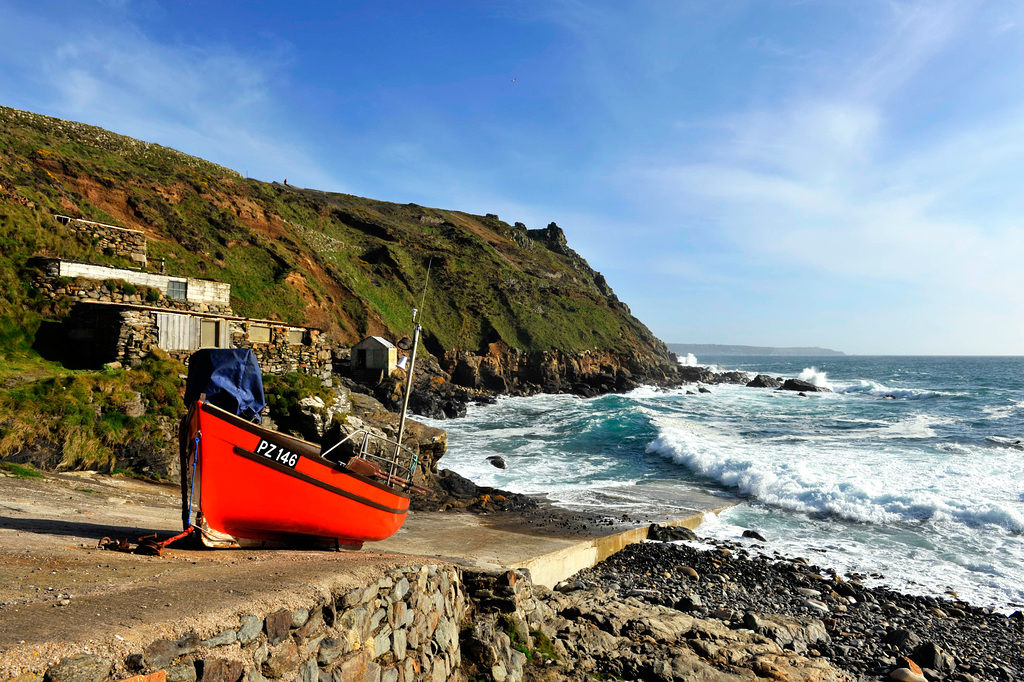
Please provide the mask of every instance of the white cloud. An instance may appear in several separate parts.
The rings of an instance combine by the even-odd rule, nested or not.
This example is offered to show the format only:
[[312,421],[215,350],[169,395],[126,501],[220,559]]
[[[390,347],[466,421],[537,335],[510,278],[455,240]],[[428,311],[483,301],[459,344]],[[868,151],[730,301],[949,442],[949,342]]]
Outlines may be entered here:
[[287,117],[274,81],[286,81],[290,47],[282,43],[269,44],[261,51],[240,52],[224,44],[167,44],[151,38],[132,20],[130,4],[115,4],[98,19],[90,17],[52,18],[38,14],[26,15],[10,5],[2,8],[11,20],[6,36],[10,49],[0,60],[0,66],[17,69],[27,84],[24,88],[12,86],[7,95],[38,112],[98,125],[119,133],[173,147],[263,179],[294,178],[306,185],[339,189],[339,182],[306,151],[294,129],[279,123]]

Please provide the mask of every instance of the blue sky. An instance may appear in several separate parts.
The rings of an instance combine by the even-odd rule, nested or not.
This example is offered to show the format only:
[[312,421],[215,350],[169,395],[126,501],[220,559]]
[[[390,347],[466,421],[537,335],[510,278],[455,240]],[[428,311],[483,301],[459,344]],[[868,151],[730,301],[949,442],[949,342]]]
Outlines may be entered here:
[[820,0],[425,2],[168,2],[124,0],[51,2],[0,0],[0,104],[89,123],[195,154],[258,178],[394,201],[485,213],[539,228],[554,220],[641,320],[668,342],[825,346],[853,353],[1024,354],[1024,3]]

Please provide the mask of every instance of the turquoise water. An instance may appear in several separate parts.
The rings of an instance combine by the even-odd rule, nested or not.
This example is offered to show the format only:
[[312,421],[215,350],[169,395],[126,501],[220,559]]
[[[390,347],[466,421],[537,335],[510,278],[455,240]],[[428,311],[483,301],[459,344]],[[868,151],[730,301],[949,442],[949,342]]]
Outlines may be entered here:
[[[662,391],[651,388],[586,400],[564,395],[501,399],[496,405],[471,408],[467,418],[437,423],[449,431],[450,449],[441,464],[478,482],[520,492],[545,494],[563,507],[607,510],[614,517],[625,511],[651,513],[675,491],[704,490],[741,504],[702,525],[702,533],[732,540],[751,527],[769,539],[769,549],[807,557],[820,565],[883,575],[881,582],[916,593],[953,593],[976,604],[1020,609],[1024,597],[1024,358],[858,357],[831,358],[701,357],[698,362],[783,377],[801,377],[834,390],[804,398],[792,393],[735,386],[711,386],[711,392],[688,396],[685,390]],[[509,468],[498,470],[485,461],[493,454],[504,456]]]

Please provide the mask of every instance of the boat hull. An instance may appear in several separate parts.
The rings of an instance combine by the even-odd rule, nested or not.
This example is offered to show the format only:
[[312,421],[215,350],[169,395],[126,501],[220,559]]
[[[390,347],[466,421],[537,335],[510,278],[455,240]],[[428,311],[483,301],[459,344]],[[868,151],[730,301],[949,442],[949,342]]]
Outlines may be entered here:
[[292,543],[318,541],[349,547],[389,537],[403,525],[409,505],[409,495],[349,471],[344,467],[319,456],[319,446],[250,423],[199,400],[190,411],[183,433],[183,486],[193,480],[192,510],[205,542],[216,547],[227,539]]

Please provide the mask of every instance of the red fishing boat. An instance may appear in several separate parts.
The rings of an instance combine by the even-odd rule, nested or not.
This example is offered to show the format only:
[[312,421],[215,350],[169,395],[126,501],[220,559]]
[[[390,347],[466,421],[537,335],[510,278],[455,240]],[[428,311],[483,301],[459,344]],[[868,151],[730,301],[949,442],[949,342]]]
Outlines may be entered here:
[[[186,398],[190,410],[180,425],[183,516],[186,531],[198,531],[203,544],[212,547],[263,546],[299,543],[358,549],[364,542],[387,539],[403,525],[410,502],[410,493],[426,491],[412,483],[418,457],[400,444],[406,420],[403,408],[397,440],[393,441],[359,430],[322,452],[322,446],[262,427],[254,422],[263,406],[262,380],[255,356],[248,350],[206,349],[191,356]],[[410,365],[406,389],[406,406],[412,373]]]

